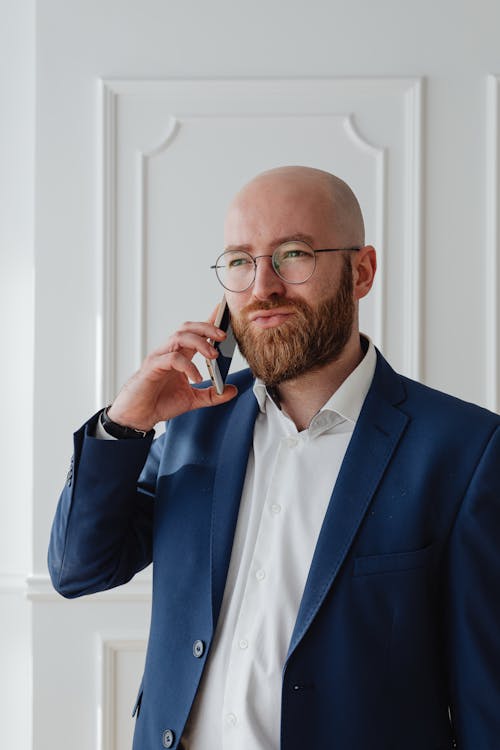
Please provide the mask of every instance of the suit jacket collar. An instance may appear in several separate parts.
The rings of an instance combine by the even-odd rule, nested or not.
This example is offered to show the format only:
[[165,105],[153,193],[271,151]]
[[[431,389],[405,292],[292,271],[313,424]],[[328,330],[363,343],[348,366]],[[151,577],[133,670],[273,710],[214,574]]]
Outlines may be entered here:
[[249,377],[247,388],[238,396],[231,413],[221,446],[214,481],[211,534],[211,564],[212,622],[214,629],[219,613],[228,569],[248,458],[253,439],[253,429],[258,410],[258,404],[252,390],[252,381]]
[[377,350],[377,364],[372,384],[366,398],[340,470],[329,504],[315,550],[287,656],[287,660],[303,637],[317,613],[327,593],[333,584],[341,566],[347,555],[376,490],[407,425],[408,417],[396,407],[407,395],[402,381]]

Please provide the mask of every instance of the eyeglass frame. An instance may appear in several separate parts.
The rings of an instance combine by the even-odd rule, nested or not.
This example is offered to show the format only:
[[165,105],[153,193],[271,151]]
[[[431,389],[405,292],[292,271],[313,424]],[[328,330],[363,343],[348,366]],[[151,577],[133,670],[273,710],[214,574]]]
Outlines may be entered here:
[[[237,250],[226,250],[217,257],[215,264],[209,268],[215,270],[217,279],[224,289],[236,294],[246,292],[255,282],[257,271],[257,259],[264,258],[271,258],[271,266],[274,272],[284,283],[298,285],[305,283],[311,278],[314,273],[316,266],[316,254],[330,252],[345,252],[358,251],[362,249],[361,247],[335,248],[313,249],[308,243],[303,240],[289,240],[279,244],[275,249],[272,254],[265,254],[256,256],[252,256],[248,251],[244,250],[238,251],[249,256],[253,262],[254,272],[253,278],[250,284],[242,290],[233,290],[225,286],[220,279],[216,269],[221,267],[217,265],[219,260],[225,255],[235,252]],[[290,281],[283,278],[276,269],[273,260],[275,254],[280,248],[289,242],[299,242],[309,248],[314,255],[314,267],[308,277],[302,281]]]

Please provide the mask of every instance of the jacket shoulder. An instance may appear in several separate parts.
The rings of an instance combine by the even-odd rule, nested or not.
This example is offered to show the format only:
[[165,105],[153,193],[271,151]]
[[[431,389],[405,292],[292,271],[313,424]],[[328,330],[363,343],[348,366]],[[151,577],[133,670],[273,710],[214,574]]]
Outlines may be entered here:
[[421,409],[425,404],[425,408],[438,414],[446,414],[450,415],[455,414],[466,420],[472,420],[476,422],[494,425],[500,425],[500,415],[472,402],[467,401],[424,384],[401,375],[401,377],[408,395],[408,400],[416,403]]
[[376,394],[385,398],[415,420],[438,424],[443,423],[458,429],[474,429],[479,428],[491,431],[500,425],[500,415],[474,403],[469,402],[398,373],[394,371],[381,354],[377,350],[377,364],[372,387]]

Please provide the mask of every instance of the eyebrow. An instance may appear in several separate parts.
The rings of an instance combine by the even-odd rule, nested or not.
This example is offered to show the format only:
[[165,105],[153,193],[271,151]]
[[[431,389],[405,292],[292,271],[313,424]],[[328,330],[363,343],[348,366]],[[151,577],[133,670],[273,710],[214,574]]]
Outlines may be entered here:
[[[306,243],[312,247],[314,243],[314,239],[309,235],[299,232],[290,234],[277,238],[269,243],[269,247],[273,249],[286,242],[295,241],[301,241]],[[231,251],[245,251],[250,253],[252,249],[252,244],[242,244],[240,245],[228,245],[225,249],[226,252]]]

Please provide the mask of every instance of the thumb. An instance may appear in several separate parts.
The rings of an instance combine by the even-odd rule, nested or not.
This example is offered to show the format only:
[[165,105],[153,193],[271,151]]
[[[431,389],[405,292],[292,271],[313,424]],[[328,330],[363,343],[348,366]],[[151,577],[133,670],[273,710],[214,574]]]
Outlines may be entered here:
[[214,386],[202,389],[193,389],[195,396],[195,403],[193,404],[193,408],[197,408],[211,406],[215,406],[232,400],[238,393],[236,386],[229,384],[225,386],[223,394],[219,395]]

